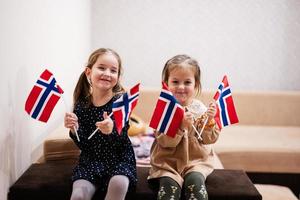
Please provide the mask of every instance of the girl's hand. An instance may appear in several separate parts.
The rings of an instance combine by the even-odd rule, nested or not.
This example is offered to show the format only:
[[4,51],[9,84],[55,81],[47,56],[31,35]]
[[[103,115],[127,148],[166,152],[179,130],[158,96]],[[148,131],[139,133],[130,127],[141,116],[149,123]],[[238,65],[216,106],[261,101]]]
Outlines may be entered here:
[[65,127],[70,129],[72,133],[75,133],[75,129],[74,131],[75,127],[76,129],[77,130],[79,126],[78,121],[78,120],[77,116],[73,113],[66,113],[64,119],[64,125]]
[[113,122],[111,118],[107,115],[107,112],[104,112],[103,115],[104,120],[99,122],[95,122],[97,123],[95,124],[98,128],[103,134],[107,134],[107,135],[112,133],[113,127]]
[[208,122],[213,119],[216,114],[217,110],[216,107],[216,103],[215,102],[211,102],[209,105],[208,109],[207,109],[206,113],[208,117]]
[[190,128],[193,123],[193,114],[190,112],[186,110],[184,113],[184,116],[182,121],[181,124],[180,128],[183,130],[188,129]]

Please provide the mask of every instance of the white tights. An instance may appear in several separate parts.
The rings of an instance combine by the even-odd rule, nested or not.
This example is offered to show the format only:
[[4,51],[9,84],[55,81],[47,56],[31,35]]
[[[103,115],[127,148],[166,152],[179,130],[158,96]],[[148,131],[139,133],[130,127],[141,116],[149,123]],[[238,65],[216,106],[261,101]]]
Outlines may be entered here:
[[[105,200],[124,200],[128,189],[129,181],[128,177],[127,177],[123,175],[115,175],[110,179]],[[83,179],[79,179],[73,183],[73,188],[71,198],[71,200],[91,200],[96,190],[96,187],[90,182]]]
[[107,192],[105,199],[106,200],[124,200],[128,189],[129,181],[128,177],[127,177],[123,175],[115,175],[110,179]]
[[76,180],[73,184],[73,188],[72,191],[71,200],[91,200],[96,190],[96,187],[90,182],[83,179],[78,179],[80,180]]

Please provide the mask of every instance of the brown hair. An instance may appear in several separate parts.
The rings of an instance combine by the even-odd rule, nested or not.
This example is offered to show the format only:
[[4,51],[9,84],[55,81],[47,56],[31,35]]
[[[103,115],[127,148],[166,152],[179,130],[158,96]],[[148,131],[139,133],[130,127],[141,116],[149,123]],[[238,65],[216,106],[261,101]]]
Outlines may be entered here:
[[167,84],[169,77],[171,71],[176,68],[180,68],[184,67],[184,63],[188,64],[194,71],[195,85],[195,87],[197,91],[196,95],[200,94],[202,89],[201,82],[201,71],[198,62],[194,59],[187,55],[183,54],[181,55],[177,55],[167,61],[162,72],[162,80]]
[[[113,54],[117,60],[119,65],[118,68],[118,79],[117,83],[113,88],[113,92],[116,93],[124,92],[124,89],[120,83],[120,77],[123,70],[120,56],[113,50],[108,48],[101,48],[96,50],[90,55],[86,68],[88,68],[92,69],[93,66],[96,62],[99,56],[109,53]],[[88,81],[86,76],[85,71],[83,71],[80,76],[77,83],[74,91],[73,96],[74,107],[79,100],[86,98],[88,98],[88,104],[91,104],[91,100],[90,85]]]

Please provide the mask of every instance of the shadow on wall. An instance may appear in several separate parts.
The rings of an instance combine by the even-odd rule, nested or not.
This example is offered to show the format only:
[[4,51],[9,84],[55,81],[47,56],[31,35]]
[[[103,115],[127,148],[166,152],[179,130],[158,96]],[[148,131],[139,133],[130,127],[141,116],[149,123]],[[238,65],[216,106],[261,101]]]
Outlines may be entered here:
[[[26,82],[26,73],[22,68],[14,77],[10,77],[7,81],[2,82],[4,83],[3,90],[1,90],[3,99],[1,101],[0,110],[1,132],[0,139],[1,143],[0,148],[0,199],[6,199],[8,190],[10,185],[14,183],[19,176],[27,169],[31,162],[30,155],[31,157],[32,143],[32,137],[29,124],[28,125],[29,120],[25,114],[24,107],[24,94],[27,92],[22,90],[25,88],[23,87]],[[18,81],[13,80],[15,77]],[[22,84],[19,83],[21,79]]]

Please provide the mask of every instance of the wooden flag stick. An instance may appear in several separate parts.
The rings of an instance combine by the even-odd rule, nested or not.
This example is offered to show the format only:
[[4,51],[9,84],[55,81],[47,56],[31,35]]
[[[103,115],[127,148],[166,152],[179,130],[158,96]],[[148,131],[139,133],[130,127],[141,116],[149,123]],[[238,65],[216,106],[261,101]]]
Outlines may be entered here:
[[79,136],[77,130],[78,129],[74,126],[73,128],[75,132],[76,137],[78,141],[79,143],[80,141]]
[[[200,134],[194,125],[193,123],[192,126],[194,130],[197,134],[198,135],[198,139],[202,140],[201,134]],[[188,111],[188,108],[186,107],[185,106],[185,110]],[[193,117],[194,122],[195,120],[194,115]]]
[[195,126],[192,124],[193,129],[194,129],[198,136],[198,139],[203,140],[201,136],[201,133],[199,133]]
[[205,126],[206,125],[208,121],[208,117],[206,117],[206,118],[200,132],[200,138],[201,136]]
[[[93,136],[99,129],[98,126],[94,131],[88,138],[89,141]],[[111,117],[113,113],[114,112],[110,113],[108,117]]]

